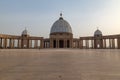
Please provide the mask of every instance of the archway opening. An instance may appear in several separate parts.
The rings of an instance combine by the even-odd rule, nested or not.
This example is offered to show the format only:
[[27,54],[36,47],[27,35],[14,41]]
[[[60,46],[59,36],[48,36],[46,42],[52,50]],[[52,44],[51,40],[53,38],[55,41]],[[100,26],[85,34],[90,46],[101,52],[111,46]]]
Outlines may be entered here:
[[97,48],[99,49],[100,48],[100,44],[97,44]]
[[71,41],[67,40],[67,48],[71,47],[70,46],[70,42]]
[[56,48],[56,40],[54,40],[53,43],[53,48]]
[[59,40],[59,48],[64,48],[64,41],[63,40]]

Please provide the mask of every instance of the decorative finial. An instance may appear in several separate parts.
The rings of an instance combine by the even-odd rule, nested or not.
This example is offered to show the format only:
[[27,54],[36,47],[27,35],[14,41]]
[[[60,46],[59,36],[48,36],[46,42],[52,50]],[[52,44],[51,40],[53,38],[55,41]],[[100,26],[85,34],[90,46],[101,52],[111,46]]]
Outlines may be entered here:
[[60,17],[62,17],[62,11],[60,14]]
[[60,16],[60,18],[58,19],[63,20],[62,13],[61,11]]

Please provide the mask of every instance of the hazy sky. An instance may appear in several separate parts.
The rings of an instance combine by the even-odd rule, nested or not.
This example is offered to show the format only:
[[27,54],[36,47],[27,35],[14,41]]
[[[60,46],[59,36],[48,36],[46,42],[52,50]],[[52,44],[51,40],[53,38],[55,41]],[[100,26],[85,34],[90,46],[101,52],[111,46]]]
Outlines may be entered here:
[[70,24],[71,25],[74,37],[87,36],[92,36],[97,27],[102,31],[103,35],[120,34],[120,0],[0,0],[0,33],[5,34],[17,35],[21,35],[21,33],[25,28],[26,27],[30,34],[31,35],[42,36],[46,38],[49,37],[50,29],[54,22],[59,19],[59,15],[61,11],[62,11],[64,19],[68,21]]

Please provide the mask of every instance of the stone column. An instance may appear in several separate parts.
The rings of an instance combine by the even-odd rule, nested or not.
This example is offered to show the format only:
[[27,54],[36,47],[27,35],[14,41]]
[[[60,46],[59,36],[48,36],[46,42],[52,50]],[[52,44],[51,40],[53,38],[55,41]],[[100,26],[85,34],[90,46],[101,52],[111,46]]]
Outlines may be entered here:
[[14,49],[15,47],[15,40],[13,38],[13,45],[12,43]]
[[94,43],[93,45],[93,40],[91,40],[91,47],[93,50]]
[[16,40],[18,40],[17,44],[17,48],[19,48],[19,39]]
[[38,40],[36,40],[36,48],[38,48]]
[[59,40],[57,40],[58,42],[58,48],[60,48],[59,45]]
[[29,48],[32,48],[32,40],[29,40]]
[[106,39],[105,38],[103,43],[104,45],[105,50],[106,48]]
[[70,43],[70,48],[73,48],[73,40],[71,38]]
[[57,39],[57,48],[61,48],[59,46],[59,39]]
[[97,42],[95,41],[97,41],[94,37],[94,49],[97,49]]
[[117,44],[119,50],[120,48],[120,38],[117,38]]
[[58,42],[56,38],[56,48],[59,48],[57,46]]
[[79,41],[77,39],[77,48],[79,48]]
[[50,41],[48,41],[48,48],[50,48]]
[[71,48],[71,38],[69,41],[69,48]]
[[56,48],[60,48],[58,46],[59,41],[58,43],[58,39],[56,39]]
[[82,48],[83,50],[83,40],[80,39],[80,46],[79,44],[81,50]]
[[29,39],[27,39],[27,48],[29,48]]
[[21,39],[19,39],[19,48],[21,48]]
[[71,41],[71,48],[73,48],[73,38]]
[[0,38],[0,48],[2,48],[2,38]]
[[66,40],[64,38],[63,42],[64,40],[64,45],[63,43],[65,49],[66,47]]
[[78,41],[76,39],[76,48],[78,48]]
[[11,43],[11,39],[9,39],[9,47],[11,48],[12,47]]
[[46,48],[48,48],[48,41],[46,41]]
[[23,48],[23,39],[21,39],[21,48]]
[[120,49],[120,37],[118,40],[118,49]]
[[7,38],[5,38],[4,41],[4,48],[7,48]]
[[112,48],[115,49],[115,41],[116,40],[112,39]]
[[[98,48],[103,49],[103,39],[101,38],[97,41],[100,41],[99,45],[100,43],[100,47]],[[98,45],[97,44],[97,46],[98,46]]]
[[67,48],[67,39],[65,39],[65,48]]
[[87,48],[87,40],[85,40],[85,48]]
[[75,47],[76,49],[78,44],[77,41],[75,41],[76,45],[77,46]]
[[109,48],[113,48],[110,46],[112,46],[111,43],[111,39],[109,39]]
[[51,38],[50,39],[50,48],[52,48],[52,42],[53,42]]
[[42,38],[40,44],[41,48],[43,48],[44,40]]
[[38,42],[36,39],[35,42],[34,47],[37,48],[38,48],[38,44],[37,46]]
[[5,47],[2,48],[6,48],[6,39],[4,37],[4,42],[3,46]]
[[44,41],[43,39],[43,48],[45,48]]
[[87,46],[89,50],[89,40],[87,40],[88,44],[88,46]]
[[53,38],[51,41],[51,48],[53,48]]
[[10,39],[10,48],[13,48],[13,39]]
[[34,40],[34,48],[36,48],[36,40]]
[[45,48],[47,48],[46,41],[45,42]]
[[86,48],[89,48],[89,43],[87,39],[86,42]]
[[77,41],[75,41],[75,48],[77,48]]
[[3,48],[5,48],[5,39],[3,37]]

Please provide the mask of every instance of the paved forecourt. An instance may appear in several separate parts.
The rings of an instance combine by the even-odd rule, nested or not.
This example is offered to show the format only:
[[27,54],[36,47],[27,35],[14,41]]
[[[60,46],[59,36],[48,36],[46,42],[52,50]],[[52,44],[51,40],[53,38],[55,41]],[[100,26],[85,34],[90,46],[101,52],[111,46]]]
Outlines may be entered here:
[[114,49],[115,50],[105,49],[92,49],[94,50],[88,49],[39,49],[0,49],[0,80],[120,80],[120,50]]

